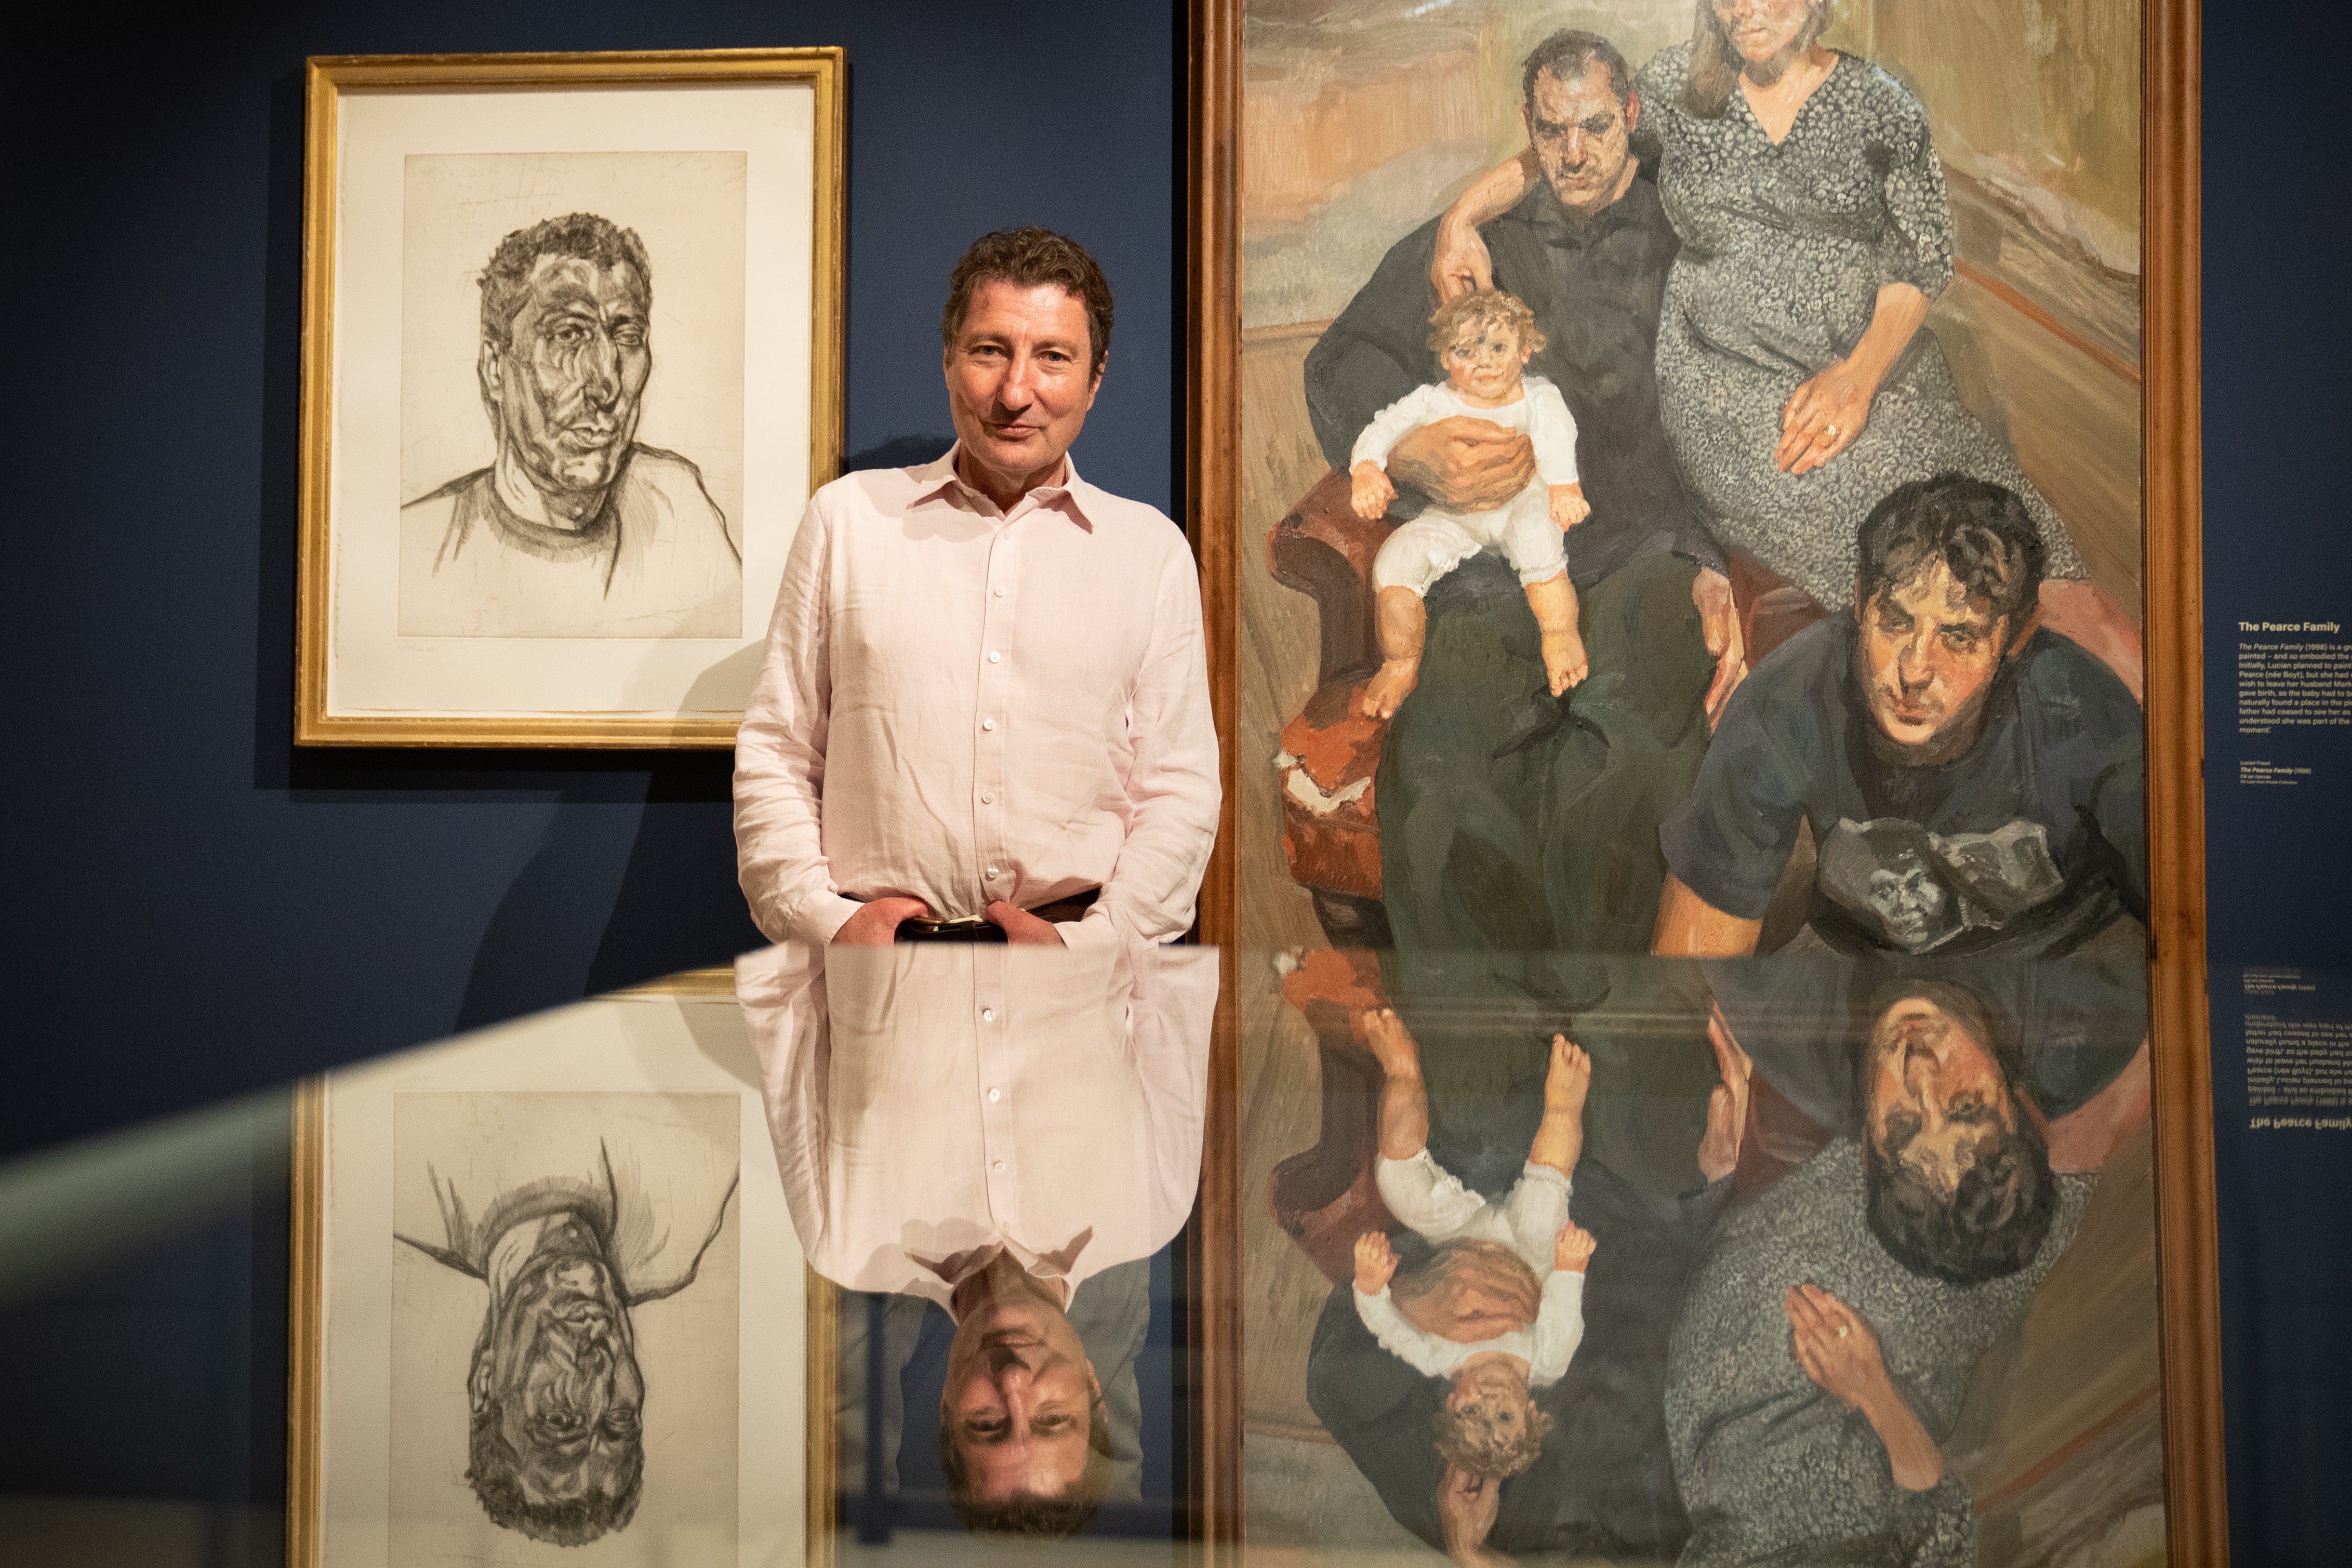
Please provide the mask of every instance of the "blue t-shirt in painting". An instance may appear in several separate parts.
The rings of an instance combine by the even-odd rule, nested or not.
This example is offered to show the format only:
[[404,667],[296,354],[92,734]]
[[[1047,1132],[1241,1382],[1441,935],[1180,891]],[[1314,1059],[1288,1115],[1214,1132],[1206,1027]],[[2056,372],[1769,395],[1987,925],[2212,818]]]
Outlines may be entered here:
[[1709,905],[1738,919],[1761,919],[1798,841],[1800,823],[1810,823],[1818,854],[1808,922],[1828,946],[1844,952],[2061,953],[2126,915],[2147,921],[2144,741],[2140,708],[2117,678],[2072,641],[2036,632],[1996,672],[1978,743],[1958,759],[1938,765],[1907,765],[1870,716],[1856,673],[1857,626],[1843,616],[1808,626],[1759,664],[1727,705],[1692,795],[1660,829],[1670,870]]

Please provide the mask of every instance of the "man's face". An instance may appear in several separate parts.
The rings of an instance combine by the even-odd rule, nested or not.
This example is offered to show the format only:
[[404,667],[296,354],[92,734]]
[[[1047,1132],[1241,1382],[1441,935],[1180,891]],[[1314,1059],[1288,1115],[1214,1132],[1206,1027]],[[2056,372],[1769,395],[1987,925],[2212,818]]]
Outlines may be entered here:
[[1946,900],[1945,891],[1916,856],[1906,854],[1891,866],[1874,869],[1869,876],[1869,895],[1872,903],[1892,929],[1908,946],[1918,947],[1933,934]]
[[1000,489],[1019,489],[1051,474],[1078,434],[1101,379],[1093,373],[1089,321],[1083,300],[1055,284],[1023,285],[997,280],[976,289],[954,343],[944,354],[944,371],[952,423],[967,457]]
[[1630,136],[1639,118],[1639,96],[1629,93],[1622,103],[1612,89],[1607,67],[1597,60],[1565,82],[1548,70],[1539,73],[1521,115],[1543,173],[1560,203],[1573,212],[1590,215],[1617,200],[1630,154]]
[[1019,1494],[1059,1498],[1080,1480],[1087,1462],[1091,1406],[1100,1389],[1077,1336],[1060,1308],[1031,1293],[1002,1290],[960,1321],[950,1350],[941,1404],[941,1423],[962,1453],[972,1494],[982,1501],[999,1501]]
[[517,1478],[528,1498],[541,1503],[625,1491],[643,1465],[640,1417],[645,1388],[634,1354],[628,1315],[606,1266],[592,1256],[558,1256],[533,1268],[519,1280],[476,1363],[472,1394],[477,1407],[496,1399],[501,1432],[521,1461]]
[[1889,584],[1858,609],[1863,684],[1871,716],[1888,738],[1903,747],[1922,748],[1950,733],[1958,736],[1981,710],[2011,630],[2005,620],[1994,620],[1981,601],[1972,601],[1940,560],[1906,584]]
[[1868,1134],[1880,1154],[1912,1170],[1937,1192],[1948,1197],[2000,1133],[2011,1128],[2017,1107],[1988,1048],[1931,999],[1913,997],[1900,1000],[1883,1013],[1874,1027],[1864,1090]]
[[1729,43],[1746,63],[1763,64],[1793,52],[1807,32],[1812,14],[1809,0],[1712,0],[1712,9]]
[[509,323],[509,345],[502,351],[484,345],[481,368],[484,395],[495,408],[502,447],[515,455],[534,485],[545,494],[578,498],[597,493],[613,481],[635,436],[643,392],[649,374],[648,292],[635,268],[625,263],[602,268],[580,258],[542,256],[535,261],[528,296]]
[[1478,399],[1495,400],[1508,396],[1518,384],[1521,371],[1532,354],[1517,331],[1507,323],[1466,321],[1439,357],[1451,384],[1457,390]]

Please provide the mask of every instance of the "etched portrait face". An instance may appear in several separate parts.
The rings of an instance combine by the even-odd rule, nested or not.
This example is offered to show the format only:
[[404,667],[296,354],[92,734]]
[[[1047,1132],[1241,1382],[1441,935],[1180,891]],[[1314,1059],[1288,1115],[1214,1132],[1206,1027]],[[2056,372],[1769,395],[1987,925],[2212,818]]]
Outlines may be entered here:
[[521,1494],[517,1528],[544,1539],[589,1538],[626,1522],[642,1475],[644,1458],[640,1424],[644,1393],[627,1308],[587,1226],[571,1219],[551,1227],[492,1313],[472,1373],[475,1485],[512,1486]]
[[596,494],[612,483],[631,446],[650,368],[649,291],[635,268],[625,260],[606,267],[579,257],[548,255],[535,259],[522,302],[509,321],[505,346],[484,343],[481,372],[484,394],[497,418],[500,448],[514,455],[532,483],[548,496],[578,498]]
[[1940,559],[1907,583],[1885,586],[1860,609],[1862,676],[1867,707],[1880,730],[1901,747],[1924,748],[1948,736],[1956,741],[1969,734],[2003,657],[2005,626],[1993,618],[1981,602],[1972,601]]
[[1539,73],[1521,114],[1545,177],[1561,204],[1572,211],[1589,214],[1617,199],[1630,154],[1630,138],[1638,118],[1638,99],[1630,94],[1622,102],[1612,89],[1607,66],[1597,59],[1566,81],[1548,70]]
[[1867,889],[1870,903],[1902,942],[1915,949],[1925,945],[1937,931],[1948,895],[1917,856],[1906,852],[1891,864],[1871,871]]

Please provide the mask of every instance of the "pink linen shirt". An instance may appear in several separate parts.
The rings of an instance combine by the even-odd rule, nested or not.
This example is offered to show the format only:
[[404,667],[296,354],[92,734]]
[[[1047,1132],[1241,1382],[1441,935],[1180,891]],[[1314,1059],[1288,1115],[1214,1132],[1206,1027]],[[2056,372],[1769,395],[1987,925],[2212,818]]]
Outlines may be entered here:
[[773,941],[827,942],[862,902],[894,894],[919,898],[943,919],[979,914],[997,897],[1027,908],[1099,886],[1101,899],[1062,935],[1070,945],[1171,940],[1187,931],[1215,833],[1221,795],[1195,563],[1181,531],[1158,510],[1108,494],[1066,468],[1065,483],[1030,491],[1007,514],[954,474],[954,451],[931,465],[851,473],[813,495],[787,561],[759,679],[739,731],[733,801],[740,878],[757,925]]
[[737,960],[737,994],[761,1070],[763,1095],[787,1204],[810,1267],[846,1289],[918,1295],[946,1304],[953,1287],[1006,1251],[1033,1274],[1076,1287],[1108,1267],[1152,1255],[1183,1226],[1197,1191],[1206,1104],[1206,1068],[1220,976],[1215,949],[1129,942],[1079,949],[971,943],[835,947],[785,943]]

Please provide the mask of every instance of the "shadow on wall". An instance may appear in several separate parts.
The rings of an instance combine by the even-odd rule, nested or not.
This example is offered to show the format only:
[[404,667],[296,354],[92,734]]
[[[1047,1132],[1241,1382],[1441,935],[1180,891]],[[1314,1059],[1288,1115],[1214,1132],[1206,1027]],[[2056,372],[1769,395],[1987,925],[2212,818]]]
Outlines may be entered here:
[[845,456],[843,465],[843,473],[870,469],[909,467],[933,462],[948,451],[956,438],[944,435],[909,435],[892,437],[876,446]]

